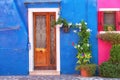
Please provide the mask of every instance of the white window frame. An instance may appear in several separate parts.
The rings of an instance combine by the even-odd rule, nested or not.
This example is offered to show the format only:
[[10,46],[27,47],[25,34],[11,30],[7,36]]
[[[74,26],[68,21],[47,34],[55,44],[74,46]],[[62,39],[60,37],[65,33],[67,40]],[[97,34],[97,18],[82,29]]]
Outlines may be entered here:
[[120,11],[120,8],[99,8],[99,11]]

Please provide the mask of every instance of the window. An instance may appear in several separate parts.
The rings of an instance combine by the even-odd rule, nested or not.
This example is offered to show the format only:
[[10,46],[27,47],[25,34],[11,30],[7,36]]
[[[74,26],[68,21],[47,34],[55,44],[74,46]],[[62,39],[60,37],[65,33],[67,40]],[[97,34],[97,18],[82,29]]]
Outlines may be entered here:
[[115,25],[115,12],[104,12],[104,24],[113,25]]
[[115,25],[115,20],[116,22],[115,16],[115,12],[104,12],[103,15],[103,30],[106,31],[111,31],[116,30]]
[[120,30],[120,12],[118,11],[99,11],[98,14],[98,31],[107,31]]

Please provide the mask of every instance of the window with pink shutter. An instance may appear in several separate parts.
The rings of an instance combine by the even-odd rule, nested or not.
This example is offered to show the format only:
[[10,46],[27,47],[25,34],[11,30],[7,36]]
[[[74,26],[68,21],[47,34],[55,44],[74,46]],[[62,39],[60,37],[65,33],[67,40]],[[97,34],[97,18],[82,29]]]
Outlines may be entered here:
[[117,11],[116,14],[116,30],[119,31],[120,31],[120,11]]
[[98,31],[106,31],[106,28],[108,31],[111,27],[112,29],[113,30],[118,30],[116,31],[120,30],[120,11],[99,11],[98,14]]
[[100,11],[98,13],[98,31],[103,31],[103,13],[104,12]]

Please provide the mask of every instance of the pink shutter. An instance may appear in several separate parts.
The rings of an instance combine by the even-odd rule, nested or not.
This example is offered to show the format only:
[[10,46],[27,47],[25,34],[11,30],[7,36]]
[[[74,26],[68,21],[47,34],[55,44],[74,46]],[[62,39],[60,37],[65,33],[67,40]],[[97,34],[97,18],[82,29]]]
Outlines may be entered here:
[[120,31],[120,11],[117,11],[116,14],[116,30],[119,31]]
[[103,16],[103,11],[98,11],[98,31],[103,31],[103,26],[104,22],[103,24],[103,20],[104,16],[103,18],[104,14]]

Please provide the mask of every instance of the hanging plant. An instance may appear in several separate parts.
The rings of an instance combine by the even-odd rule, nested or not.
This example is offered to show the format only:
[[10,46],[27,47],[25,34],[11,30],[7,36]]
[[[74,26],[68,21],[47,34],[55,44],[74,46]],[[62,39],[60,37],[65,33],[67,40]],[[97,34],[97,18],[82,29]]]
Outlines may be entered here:
[[56,22],[54,22],[54,25],[61,25],[64,32],[69,32],[69,28],[71,27],[72,23],[68,23],[67,20],[61,17],[60,16]]

